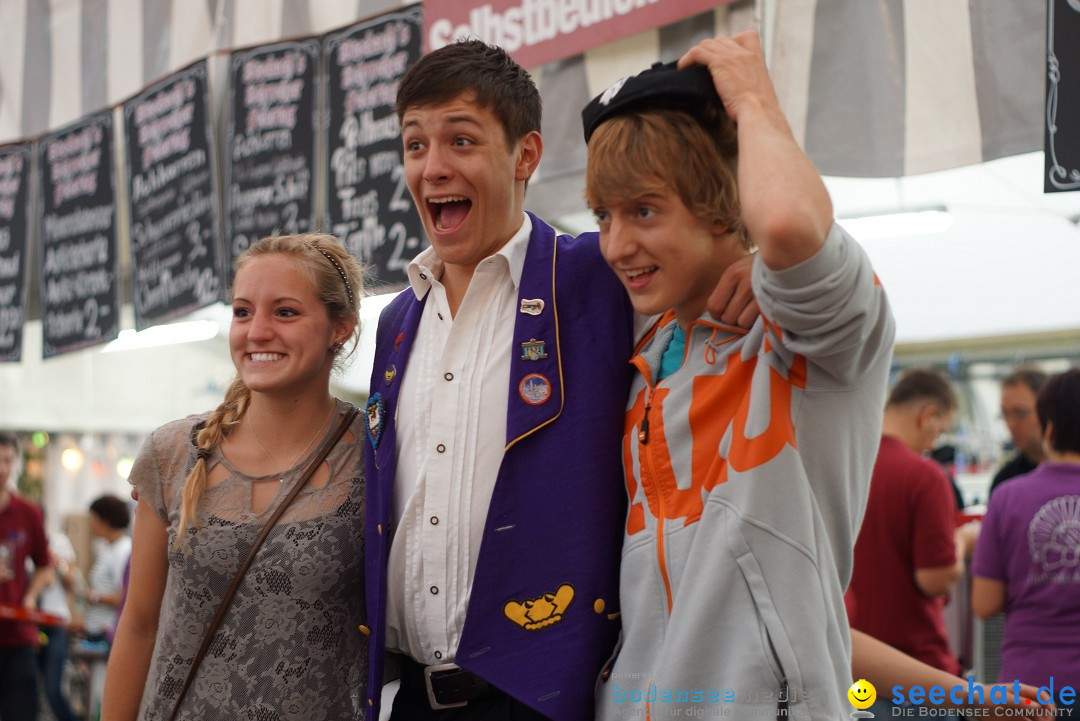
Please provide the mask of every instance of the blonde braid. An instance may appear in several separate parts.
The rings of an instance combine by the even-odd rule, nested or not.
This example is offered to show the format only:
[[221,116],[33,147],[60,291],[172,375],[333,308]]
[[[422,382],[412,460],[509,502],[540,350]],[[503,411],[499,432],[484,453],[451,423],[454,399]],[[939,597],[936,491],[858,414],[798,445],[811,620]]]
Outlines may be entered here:
[[197,459],[185,482],[182,498],[179,526],[174,546],[177,550],[183,546],[189,527],[193,530],[198,530],[199,526],[197,507],[206,486],[209,455],[225,438],[246,414],[251,397],[250,391],[238,375],[228,388],[223,401],[208,418],[203,428],[196,434],[195,441],[198,451]]

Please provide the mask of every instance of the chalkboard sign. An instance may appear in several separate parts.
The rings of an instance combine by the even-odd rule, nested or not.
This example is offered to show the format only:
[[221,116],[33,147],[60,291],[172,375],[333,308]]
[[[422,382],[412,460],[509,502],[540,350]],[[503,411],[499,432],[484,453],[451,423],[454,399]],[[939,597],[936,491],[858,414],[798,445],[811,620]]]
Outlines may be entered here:
[[1046,116],[1044,126],[1044,155],[1045,159],[1044,192],[1080,190],[1080,45],[1075,41],[1080,35],[1080,0],[1048,0]]
[[38,146],[40,180],[41,296],[43,331],[43,354],[46,358],[116,339],[119,331],[119,296],[115,231],[115,194],[113,164],[113,113],[112,109],[87,117],[63,129],[42,137]]
[[221,297],[220,256],[217,234],[217,206],[207,108],[207,64],[205,60],[192,64],[123,104],[131,228],[133,302],[136,326],[140,330],[218,301]]
[[316,126],[316,95],[319,54],[319,40],[275,44],[232,54],[231,59],[231,113],[227,134],[226,184],[227,188],[226,242],[229,264],[253,242],[264,236],[310,232],[314,227],[314,169]]
[[26,295],[28,189],[31,160],[31,150],[29,145],[17,145],[0,148],[0,362],[18,362],[21,358],[22,336]]
[[399,81],[409,65],[420,57],[422,20],[419,6],[386,15],[325,37],[324,55],[329,109],[327,186],[328,202],[327,226],[363,264],[370,266],[382,290],[402,289],[407,283],[406,269],[409,262],[425,244],[422,226],[407,187],[403,163],[399,123],[393,108]]

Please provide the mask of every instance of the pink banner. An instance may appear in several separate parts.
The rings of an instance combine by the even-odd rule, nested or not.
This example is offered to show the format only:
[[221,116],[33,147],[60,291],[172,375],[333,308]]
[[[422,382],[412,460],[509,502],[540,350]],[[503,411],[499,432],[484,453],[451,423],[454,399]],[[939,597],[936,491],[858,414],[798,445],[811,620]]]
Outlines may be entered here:
[[653,28],[660,27],[725,4],[732,0],[490,0],[425,0],[424,5],[425,51],[441,47],[461,37],[475,37],[504,48],[522,66],[529,68],[581,53],[589,49]]

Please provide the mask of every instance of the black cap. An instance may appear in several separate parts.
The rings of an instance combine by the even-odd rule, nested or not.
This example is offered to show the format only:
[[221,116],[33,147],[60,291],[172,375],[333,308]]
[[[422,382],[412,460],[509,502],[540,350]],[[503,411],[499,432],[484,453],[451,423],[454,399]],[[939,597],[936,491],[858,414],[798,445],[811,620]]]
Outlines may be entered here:
[[637,75],[618,81],[586,105],[582,112],[584,135],[587,144],[596,126],[616,115],[647,108],[673,108],[685,110],[695,114],[703,108],[711,105],[723,109],[722,102],[716,90],[711,74],[705,66],[693,65],[679,70],[674,63],[657,63]]

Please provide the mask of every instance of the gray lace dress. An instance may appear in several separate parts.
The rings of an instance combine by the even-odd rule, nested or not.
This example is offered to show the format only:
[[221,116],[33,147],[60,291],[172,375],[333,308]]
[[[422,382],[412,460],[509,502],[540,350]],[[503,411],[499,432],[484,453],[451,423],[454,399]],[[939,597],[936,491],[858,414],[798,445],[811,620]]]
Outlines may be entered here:
[[[358,628],[364,622],[363,565],[363,534],[364,488],[362,458],[363,413],[327,458],[331,478],[321,487],[308,486],[295,498],[256,555],[184,699],[177,718],[193,720],[326,721],[362,720],[368,644]],[[240,564],[276,504],[314,456],[314,451],[284,476],[277,498],[261,513],[251,511],[251,487],[256,482],[278,483],[273,479],[245,477],[218,451],[210,459],[209,481],[198,511],[203,527],[187,537],[185,550],[171,550],[178,524],[182,484],[195,458],[190,431],[205,415],[174,421],[154,431],[144,444],[129,479],[169,527],[169,568],[155,645],[140,708],[139,720],[167,719],[207,627]],[[351,406],[339,400],[333,427]]]

